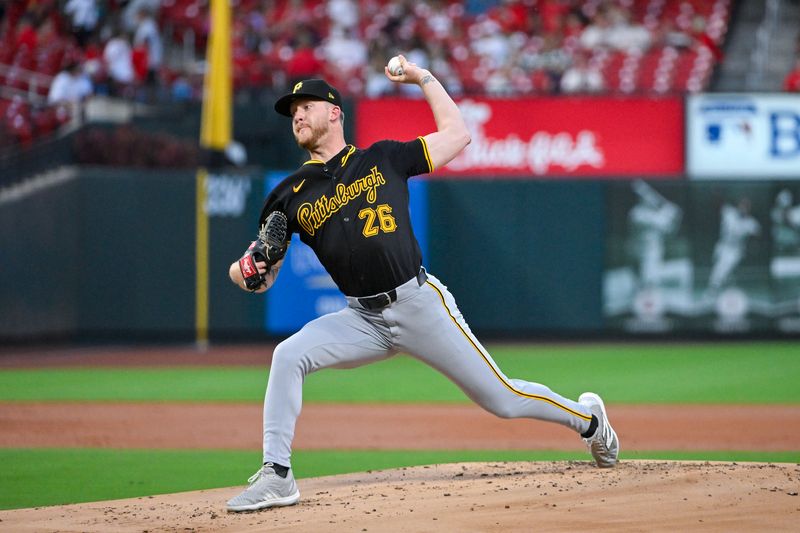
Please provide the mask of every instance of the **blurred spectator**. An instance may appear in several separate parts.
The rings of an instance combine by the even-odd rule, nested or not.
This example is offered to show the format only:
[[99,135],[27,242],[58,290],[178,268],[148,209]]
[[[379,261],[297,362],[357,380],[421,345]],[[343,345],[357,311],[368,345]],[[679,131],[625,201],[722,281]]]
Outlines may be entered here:
[[542,27],[542,30],[547,33],[559,31],[563,24],[564,19],[567,15],[574,7],[574,0],[547,0],[542,2],[537,2],[537,7],[539,8]]
[[788,73],[784,80],[783,89],[788,92],[800,92],[800,57],[797,57],[795,64],[794,69]]
[[352,29],[357,26],[359,19],[358,6],[354,0],[328,0],[326,10],[331,24],[345,29]]
[[14,50],[18,53],[24,50],[31,52],[35,50],[37,46],[38,38],[36,28],[35,28],[33,16],[28,13],[25,13],[20,17],[16,31],[16,36],[14,46]]
[[299,28],[296,39],[292,48],[293,52],[285,67],[289,85],[292,86],[298,81],[305,79],[316,78],[320,77],[324,67],[323,63],[317,56],[317,52],[314,45],[313,34],[308,28]]
[[138,21],[135,32],[133,42],[134,47],[139,48],[143,48],[146,50],[147,64],[147,76],[146,81],[150,84],[154,84],[157,80],[157,74],[162,62],[163,48],[160,32],[152,14],[148,9],[141,9],[136,17]]
[[395,90],[395,84],[388,79],[385,75],[384,69],[386,61],[382,59],[381,54],[373,54],[366,72],[365,79],[365,95],[369,98],[375,98],[394,94]]
[[611,22],[605,10],[600,10],[596,14],[591,23],[586,26],[581,33],[579,41],[581,46],[587,50],[610,47],[609,37],[611,30]]
[[78,44],[81,48],[85,48],[89,40],[97,25],[99,17],[99,11],[95,0],[68,0],[64,7],[64,13],[70,16],[71,22],[71,30]]
[[39,24],[36,31],[37,33],[37,41],[39,49],[45,48],[51,46],[62,46],[66,45],[66,41],[63,37],[54,19],[50,17],[47,17]]
[[591,65],[585,53],[577,53],[574,56],[572,65],[564,73],[560,81],[560,88],[563,93],[594,93],[601,92],[604,88],[604,81],[601,72]]
[[[429,4],[428,9],[423,20],[427,30],[431,32],[433,38],[440,41],[448,38],[451,34],[454,24],[454,13],[443,4],[442,0],[432,0]],[[463,9],[463,7],[459,4],[453,4],[457,8]]]
[[258,5],[254,4],[241,15],[241,25],[239,28],[234,19],[234,43],[238,37],[240,46],[249,53],[258,53],[261,47],[262,41],[266,39],[267,28],[266,27],[265,14],[258,9]]
[[654,44],[667,47],[671,47],[679,49],[685,49],[690,48],[694,43],[693,37],[677,28],[673,19],[667,19],[658,27],[653,38]]
[[581,32],[580,43],[583,48],[587,50],[603,47],[621,51],[642,50],[648,48],[651,42],[650,32],[643,26],[632,22],[630,11],[619,6],[613,6],[599,9],[592,22]]
[[[406,58],[409,62],[414,63],[423,68],[430,69],[430,59],[428,51],[425,45],[419,37],[415,35],[408,43],[403,50],[399,50]],[[418,87],[412,84],[402,84],[397,88],[400,93],[416,98],[423,96]],[[395,53],[387,54],[386,62]]]
[[123,9],[121,19],[124,30],[133,33],[137,28],[139,21],[139,13],[143,10],[149,11],[151,13],[158,13],[161,6],[161,0],[129,0]]
[[514,88],[512,82],[512,68],[509,64],[499,69],[493,70],[489,75],[485,83],[485,87],[487,95],[498,97],[511,96],[514,92]]
[[713,37],[711,37],[707,31],[706,19],[702,15],[697,15],[692,19],[691,32],[692,37],[698,45],[707,48],[712,54],[715,60],[720,62],[725,58],[721,48],[717,44]]
[[188,102],[194,98],[194,89],[187,74],[182,72],[179,72],[171,84],[170,93],[172,100],[178,102]]
[[119,32],[108,40],[103,51],[103,61],[110,80],[110,94],[113,96],[122,96],[127,94],[126,89],[131,86],[135,80],[135,76],[132,55],[132,50],[128,35],[123,32]]
[[328,38],[323,44],[325,59],[329,66],[333,68],[335,71],[345,73],[350,72],[365,65],[367,60],[367,50],[362,40],[356,38],[353,30],[347,30],[343,28],[333,27]]
[[571,11],[563,18],[563,27],[560,29],[563,36],[565,47],[570,50],[574,50],[580,46],[580,39],[583,31],[587,24],[588,20],[579,12]]
[[469,32],[471,40],[471,47],[476,54],[490,61],[491,67],[497,68],[503,65],[510,52],[510,46],[507,35],[503,34],[500,24],[488,18],[485,18],[470,27]]
[[463,92],[463,86],[460,78],[453,65],[453,60],[449,58],[445,48],[441,43],[434,42],[429,45],[430,51],[430,69],[435,75],[444,85],[449,93],[454,96],[460,96]]
[[71,61],[64,70],[58,73],[53,80],[48,95],[48,103],[52,104],[65,103],[79,103],[92,94],[93,90],[92,84],[88,77],[84,74],[81,64],[76,61]]
[[107,83],[107,70],[105,67],[103,57],[103,48],[97,35],[93,34],[88,40],[84,49],[83,64],[84,71],[90,78],[93,83],[95,93],[98,94],[102,91],[103,95],[108,92]]
[[524,32],[526,29],[528,8],[519,0],[503,0],[500,6],[492,9],[488,12],[489,16],[500,24],[502,29],[505,33]]
[[651,44],[651,36],[649,31],[642,25],[632,22],[630,11],[619,6],[615,6],[609,9],[609,17],[611,21],[611,26],[606,36],[607,44],[617,50],[623,51],[642,50],[646,50]]
[[410,39],[408,45],[403,47],[405,50],[403,54],[409,62],[414,63],[423,68],[428,69],[430,68],[430,56],[425,42],[417,35],[416,35]]
[[532,71],[539,71],[546,74],[552,81],[551,87],[558,87],[558,81],[565,71],[571,64],[572,60],[570,56],[561,45],[558,34],[548,34],[542,42],[540,48],[532,54],[528,54],[524,56],[525,66]]
[[276,9],[270,12],[271,17],[267,24],[271,29],[272,39],[276,41],[286,41],[298,27],[317,28],[323,28],[328,26],[324,16],[324,2],[312,2],[304,0],[286,0],[277,2]]

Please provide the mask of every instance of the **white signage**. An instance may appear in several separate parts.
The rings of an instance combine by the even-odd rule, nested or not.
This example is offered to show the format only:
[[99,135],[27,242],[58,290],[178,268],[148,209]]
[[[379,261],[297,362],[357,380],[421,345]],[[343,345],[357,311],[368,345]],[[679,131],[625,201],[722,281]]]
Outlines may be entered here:
[[691,96],[687,99],[687,172],[692,179],[742,179],[767,178],[800,179],[800,95],[778,94],[759,95],[751,94],[704,94]]
[[207,197],[205,208],[207,216],[224,216],[238,217],[242,215],[245,209],[248,196],[251,190],[251,181],[249,177],[208,174],[205,183]]

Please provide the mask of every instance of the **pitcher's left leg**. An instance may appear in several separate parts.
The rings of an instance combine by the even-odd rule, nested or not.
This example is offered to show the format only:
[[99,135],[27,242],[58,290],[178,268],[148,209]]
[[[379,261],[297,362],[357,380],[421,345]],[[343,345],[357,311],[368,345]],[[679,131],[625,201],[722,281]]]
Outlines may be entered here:
[[488,353],[474,336],[460,313],[453,297],[442,283],[433,276],[429,276],[419,295],[392,307],[391,318],[397,323],[399,334],[396,346],[418,358],[441,372],[460,387],[471,399],[487,410],[503,418],[530,418],[555,422],[571,428],[581,434],[589,429],[593,413],[588,406],[563,397],[542,384],[506,377]]

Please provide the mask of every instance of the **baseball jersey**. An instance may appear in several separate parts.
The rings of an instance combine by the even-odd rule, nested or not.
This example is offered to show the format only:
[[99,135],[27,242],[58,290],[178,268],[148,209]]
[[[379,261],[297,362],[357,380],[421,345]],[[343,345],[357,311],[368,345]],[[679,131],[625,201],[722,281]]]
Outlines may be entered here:
[[386,292],[408,281],[418,274],[422,263],[421,250],[412,230],[409,209],[408,178],[433,171],[425,140],[420,137],[410,142],[380,141],[363,150],[349,144],[329,161],[309,160],[275,187],[267,197],[259,219],[260,226],[270,213],[277,210],[286,213],[289,233],[298,233],[302,242],[311,247],[340,290],[346,295],[360,297]]

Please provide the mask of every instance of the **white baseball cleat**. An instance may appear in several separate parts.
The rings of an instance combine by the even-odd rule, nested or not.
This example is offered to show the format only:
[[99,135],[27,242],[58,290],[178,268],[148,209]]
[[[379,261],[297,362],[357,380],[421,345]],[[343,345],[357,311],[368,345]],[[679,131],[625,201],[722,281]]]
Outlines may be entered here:
[[272,463],[265,463],[261,469],[248,479],[249,486],[241,493],[227,502],[227,510],[231,512],[250,511],[271,507],[295,505],[300,500],[300,493],[290,468],[285,479],[276,474]]
[[583,405],[589,408],[598,421],[598,425],[594,434],[590,437],[583,439],[596,462],[597,466],[603,468],[613,467],[617,462],[619,451],[619,440],[616,433],[610,425],[603,401],[596,393],[587,392],[580,395],[578,402]]

